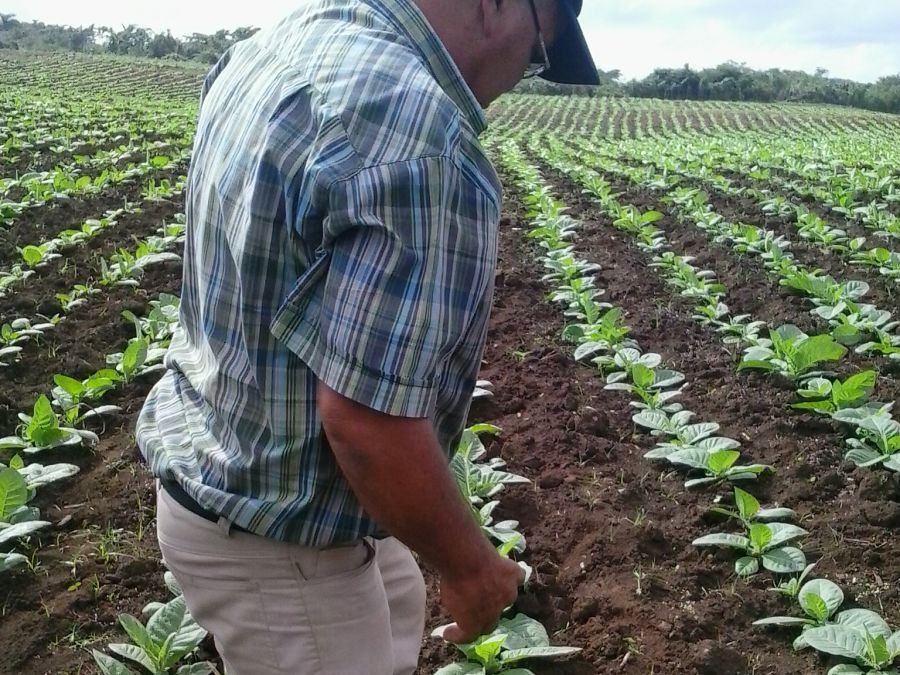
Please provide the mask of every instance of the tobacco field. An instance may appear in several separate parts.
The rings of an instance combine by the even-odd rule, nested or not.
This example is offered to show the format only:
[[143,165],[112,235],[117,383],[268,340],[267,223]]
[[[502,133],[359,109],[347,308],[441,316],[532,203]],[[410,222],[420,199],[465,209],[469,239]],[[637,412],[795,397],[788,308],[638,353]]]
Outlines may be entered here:
[[[485,143],[506,188],[492,324],[468,430],[451,465],[487,536],[528,571],[528,584],[496,632],[461,650],[426,635],[419,674],[656,675],[797,675],[900,672],[900,411],[895,410],[900,390],[900,117],[832,107],[511,95],[494,104]],[[177,326],[184,230],[184,193],[203,69],[146,65],[137,60],[0,53],[0,653],[0,672],[33,675],[221,672],[211,637],[193,622],[155,544],[154,484],[134,444],[134,422]],[[438,604],[436,580],[429,572],[428,632],[449,621]]]

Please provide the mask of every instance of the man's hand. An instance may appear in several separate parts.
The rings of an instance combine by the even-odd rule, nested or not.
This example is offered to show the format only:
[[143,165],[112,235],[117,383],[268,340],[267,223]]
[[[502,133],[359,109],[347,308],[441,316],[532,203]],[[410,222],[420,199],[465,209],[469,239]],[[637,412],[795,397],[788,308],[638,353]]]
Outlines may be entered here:
[[445,628],[442,635],[444,639],[457,644],[471,642],[480,636],[492,632],[497,625],[503,610],[516,600],[519,586],[524,579],[524,572],[517,564],[496,554],[488,558],[480,569],[474,573],[460,578],[453,578],[442,574],[441,581],[441,602],[456,622]]

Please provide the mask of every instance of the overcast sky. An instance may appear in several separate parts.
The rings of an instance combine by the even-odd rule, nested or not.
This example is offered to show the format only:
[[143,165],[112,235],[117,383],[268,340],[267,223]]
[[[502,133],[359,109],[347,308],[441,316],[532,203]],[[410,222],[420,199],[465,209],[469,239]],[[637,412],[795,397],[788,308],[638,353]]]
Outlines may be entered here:
[[[871,82],[884,75],[900,74],[900,0],[859,0],[851,5],[843,0],[620,0],[585,0],[582,22],[598,66],[606,70],[619,68],[626,79],[645,76],[655,67],[679,67],[686,63],[698,69],[731,59],[755,68],[779,67],[812,71],[817,67],[826,68],[832,76]],[[156,30],[170,29],[177,35],[248,25],[266,26],[299,5],[304,0],[255,0],[251,2],[199,2],[187,0],[0,0],[0,12],[16,14],[19,19],[74,25],[98,24],[119,27],[130,22]]]

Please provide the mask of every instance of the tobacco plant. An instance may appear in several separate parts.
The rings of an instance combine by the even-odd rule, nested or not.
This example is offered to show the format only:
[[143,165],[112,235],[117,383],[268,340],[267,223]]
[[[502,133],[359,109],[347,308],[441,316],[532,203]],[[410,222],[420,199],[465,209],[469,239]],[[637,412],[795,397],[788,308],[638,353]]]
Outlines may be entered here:
[[[556,658],[577,653],[581,649],[572,647],[554,647],[550,645],[549,635],[539,622],[519,613],[512,618],[504,618],[493,632],[471,643],[456,645],[460,652],[466,657],[467,661],[450,664],[436,671],[435,675],[493,675],[503,673],[510,675],[535,675],[530,669],[520,667],[521,663],[528,659]],[[431,634],[436,637],[442,637],[444,628],[439,628]]]

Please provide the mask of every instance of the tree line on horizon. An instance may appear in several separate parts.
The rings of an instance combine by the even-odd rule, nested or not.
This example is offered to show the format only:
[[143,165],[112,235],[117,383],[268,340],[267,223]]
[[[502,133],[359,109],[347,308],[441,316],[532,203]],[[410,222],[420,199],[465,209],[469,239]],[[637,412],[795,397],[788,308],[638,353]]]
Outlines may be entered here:
[[[769,102],[798,102],[832,104],[900,114],[900,74],[880,78],[876,83],[861,83],[845,79],[829,77],[827,70],[819,68],[812,74],[801,71],[779,69],[755,70],[742,63],[730,61],[714,67],[696,70],[687,65],[681,68],[658,68],[643,79],[624,81],[620,70],[598,70],[602,83],[599,88],[565,87],[535,79],[520,84],[519,91],[548,94],[573,93],[681,100],[715,100]],[[259,29],[248,26],[208,34],[198,33],[176,38],[170,31],[157,32],[134,25],[123,26],[121,30],[105,26],[73,27],[17,20],[13,14],[0,14],[0,49],[43,51],[65,50],[83,53],[102,53],[212,64],[234,43],[252,36]]]

